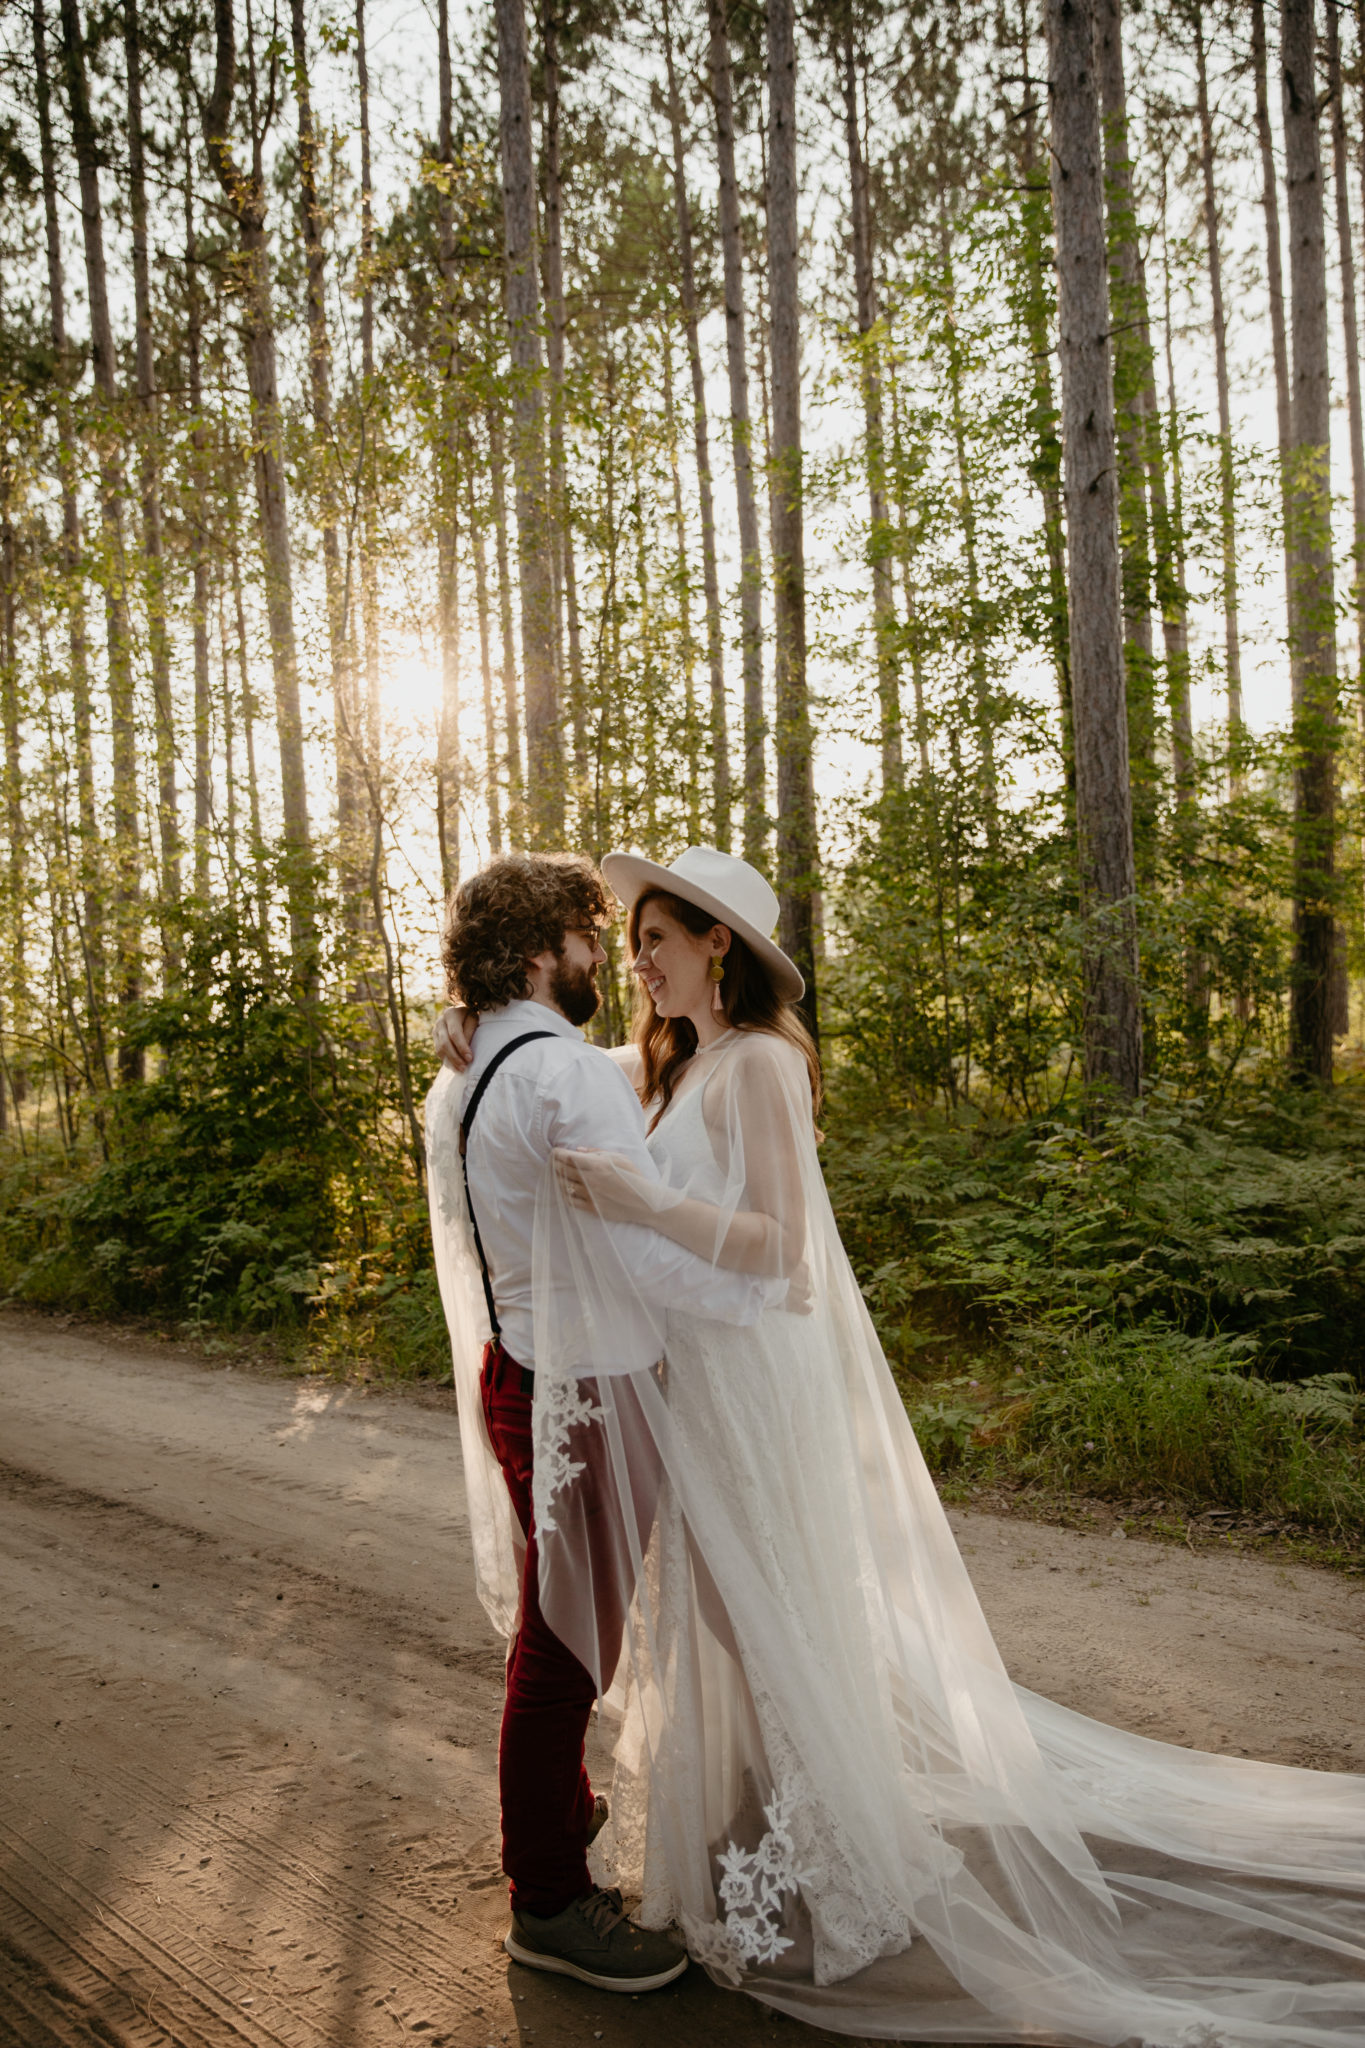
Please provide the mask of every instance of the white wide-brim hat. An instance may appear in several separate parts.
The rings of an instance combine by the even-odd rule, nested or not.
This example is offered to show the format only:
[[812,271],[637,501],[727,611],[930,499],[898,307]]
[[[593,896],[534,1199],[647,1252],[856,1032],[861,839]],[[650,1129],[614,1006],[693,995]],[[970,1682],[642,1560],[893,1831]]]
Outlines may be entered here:
[[795,964],[769,936],[779,921],[778,896],[764,877],[746,861],[708,846],[688,847],[669,867],[632,852],[618,851],[607,854],[599,865],[608,884],[629,910],[646,894],[656,890],[677,896],[707,912],[746,943],[769,972],[779,997],[796,1002],[804,992],[804,979]]

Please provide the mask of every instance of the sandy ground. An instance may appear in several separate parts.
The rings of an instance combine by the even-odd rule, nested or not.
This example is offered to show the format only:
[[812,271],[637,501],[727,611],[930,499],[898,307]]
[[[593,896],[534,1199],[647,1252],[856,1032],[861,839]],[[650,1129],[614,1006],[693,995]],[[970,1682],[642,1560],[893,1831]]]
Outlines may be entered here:
[[[253,1375],[11,1314],[0,1328],[0,2044],[118,2048],[359,2048],[697,2044],[829,2040],[713,1987],[698,1970],[649,2000],[616,1999],[517,1969],[500,1950],[506,1910],[497,1857],[495,1760],[502,1654],[472,1595],[455,1420],[449,1395],[406,1397]],[[960,1511],[953,1518],[985,1607],[1016,1677],[1092,1715],[1186,1744],[1298,1763],[1365,1769],[1365,1597],[1358,1581],[1255,1558],[1215,1556]]]

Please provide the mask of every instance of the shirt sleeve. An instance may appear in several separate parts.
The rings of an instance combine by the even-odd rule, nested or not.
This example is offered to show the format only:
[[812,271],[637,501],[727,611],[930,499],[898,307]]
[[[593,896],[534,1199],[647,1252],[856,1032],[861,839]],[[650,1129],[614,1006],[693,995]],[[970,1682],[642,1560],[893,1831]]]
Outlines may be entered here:
[[[743,1325],[755,1322],[765,1310],[779,1304],[787,1292],[786,1280],[735,1271],[725,1272],[643,1223],[606,1222],[589,1216],[584,1225],[604,1232],[618,1261],[653,1306]],[[647,1181],[660,1182],[661,1173],[647,1146],[644,1114],[623,1066],[591,1049],[595,1056],[569,1061],[545,1090],[543,1135],[547,1148],[593,1148],[622,1155]]]

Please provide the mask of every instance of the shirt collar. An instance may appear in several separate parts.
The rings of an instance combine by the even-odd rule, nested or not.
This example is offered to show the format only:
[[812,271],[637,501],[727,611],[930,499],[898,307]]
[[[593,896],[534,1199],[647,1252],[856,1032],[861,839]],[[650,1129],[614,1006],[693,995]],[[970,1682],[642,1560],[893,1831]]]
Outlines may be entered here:
[[480,1018],[479,1029],[481,1034],[486,1028],[500,1027],[518,1031],[541,1030],[582,1043],[582,1031],[558,1011],[528,998],[515,1000],[498,1009],[485,1012]]

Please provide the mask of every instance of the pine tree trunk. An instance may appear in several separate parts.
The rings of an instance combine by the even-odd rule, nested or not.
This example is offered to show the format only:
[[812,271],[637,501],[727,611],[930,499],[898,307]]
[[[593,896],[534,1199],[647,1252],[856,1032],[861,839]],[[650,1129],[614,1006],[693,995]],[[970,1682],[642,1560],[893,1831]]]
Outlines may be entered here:
[[[256,108],[252,107],[252,161],[249,173],[237,165],[229,133],[237,73],[233,0],[214,0],[216,62],[213,91],[202,112],[208,156],[239,234],[242,320],[254,450],[253,466],[263,554],[265,600],[270,638],[281,777],[292,944],[301,979],[310,984],[314,973],[313,895],[310,872],[312,855],[294,617],[292,566],[266,220],[263,138]],[[249,49],[249,80],[254,80],[254,54]]]
[[100,144],[91,111],[78,0],[62,0],[63,58],[73,142],[78,167],[94,383],[102,419],[99,437],[100,502],[104,568],[108,691],[110,700],[115,872],[115,941],[121,1038],[117,1067],[122,1081],[142,1079],[145,1067],[142,1051],[128,1042],[126,1031],[131,1011],[142,995],[142,947],[141,854],[139,842],[135,712],[128,613],[126,600],[123,504],[124,479],[117,451],[117,360],[110,319],[99,179]]
[[514,635],[502,428],[496,405],[489,405],[486,416],[497,563],[503,694],[507,746],[508,818],[509,843],[515,851],[525,844],[524,781],[519,697]]
[[[1365,673],[1365,433],[1362,428],[1362,401],[1354,254],[1350,219],[1348,159],[1337,0],[1326,0],[1327,97],[1332,111],[1333,170],[1348,403],[1348,422],[1351,458],[1353,531],[1351,593],[1355,616],[1357,661],[1356,700],[1358,704]],[[1335,1038],[1349,1032],[1349,983],[1345,928],[1338,922],[1335,938],[1330,1027]]]
[[733,89],[725,0],[708,0],[708,66],[715,118],[719,183],[718,206],[723,265],[732,452],[741,563],[740,589],[743,702],[743,857],[761,868],[766,865],[768,837],[762,650],[762,572],[757,504],[754,480],[745,327],[743,242],[735,156]]
[[1071,665],[1076,757],[1076,823],[1085,938],[1084,1072],[1087,1085],[1132,1100],[1142,1081],[1142,1028],[1134,906],[1135,877],[1126,717],[1123,618],[1101,126],[1096,73],[1095,0],[1047,0],[1053,207],[1056,228]]
[[1061,480],[1062,456],[1051,370],[1051,313],[1054,269],[1050,185],[1038,146],[1036,88],[1046,83],[1033,77],[1027,0],[1022,0],[1020,16],[1020,59],[1025,101],[1019,120],[1022,241],[1020,256],[1023,277],[1022,310],[1033,373],[1030,414],[1035,423],[1033,459],[1029,466],[1043,506],[1043,538],[1048,568],[1048,614],[1049,640],[1057,680],[1061,716],[1063,769],[1068,807],[1074,811],[1075,768],[1072,717],[1064,524]]
[[1296,755],[1292,890],[1294,946],[1290,1006],[1290,1067],[1295,1077],[1329,1086],[1332,1078],[1332,987],[1335,941],[1335,757],[1338,741],[1336,651],[1330,512],[1330,426],[1324,204],[1316,78],[1314,0],[1282,0],[1280,14],[1283,109],[1290,258],[1292,362],[1290,459],[1287,484],[1291,573],[1290,643],[1294,702],[1293,736]]
[[1223,575],[1223,594],[1228,730],[1234,777],[1238,769],[1243,730],[1239,633],[1234,470],[1229,385],[1212,125],[1208,94],[1206,52],[1201,8],[1196,0],[1191,15],[1195,38],[1196,74],[1205,233],[1209,268],[1219,423],[1220,523]]
[[563,766],[555,653],[553,552],[547,488],[537,251],[536,195],[529,72],[524,0],[496,0],[505,263],[505,302],[513,380],[513,467],[516,495],[527,742],[526,821],[532,843],[543,848],[557,844],[564,830]]
[[673,366],[673,339],[670,323],[663,321],[660,332],[663,385],[665,432],[671,482],[676,564],[674,580],[678,598],[681,654],[684,685],[683,752],[687,770],[686,797],[688,842],[695,845],[701,838],[701,792],[702,784],[695,679],[696,652],[692,626],[691,581],[688,564],[687,535],[679,456]]
[[710,701],[710,744],[712,772],[712,830],[717,848],[730,850],[732,800],[725,694],[723,648],[708,421],[700,346],[691,211],[686,185],[686,165],[669,0],[662,0],[662,10],[675,209],[677,222],[682,310],[693,397],[693,424],[700,513]]
[[366,34],[365,0],[355,0],[356,47],[361,179],[361,242],[360,253],[362,409],[371,460],[359,473],[361,614],[365,672],[364,738],[357,741],[359,758],[357,763],[366,793],[371,859],[370,909],[378,916],[373,881],[373,849],[376,819],[382,808],[380,633],[377,547],[379,523],[376,501],[378,470],[373,453],[381,408],[381,395],[375,374],[374,337],[374,242],[369,79]]
[[[129,190],[135,315],[135,371],[140,424],[140,472],[145,602],[153,698],[158,789],[158,831],[161,861],[161,896],[174,907],[181,896],[181,843],[176,769],[177,753],[171,683],[171,644],[166,609],[163,515],[161,498],[159,401],[156,380],[148,249],[145,150],[142,119],[142,55],[137,0],[123,0],[128,129]],[[167,967],[173,978],[179,965],[179,938],[172,920],[167,943]]]
[[[1164,335],[1170,399],[1171,473],[1168,493],[1163,414],[1154,383],[1154,356],[1146,323],[1143,330],[1151,379],[1144,396],[1148,473],[1155,552],[1156,589],[1162,620],[1178,826],[1188,841],[1196,820],[1197,781],[1192,715],[1182,491],[1178,457],[1178,431],[1173,368],[1170,265],[1167,238],[1167,205],[1164,165],[1161,183],[1161,226],[1164,279]],[[1145,273],[1143,280],[1144,323],[1148,321]]]
[[875,331],[879,317],[872,253],[871,217],[858,102],[858,74],[851,0],[845,0],[840,55],[850,190],[850,211],[857,321],[860,340],[859,375],[864,427],[864,456],[869,502],[868,557],[872,581],[874,639],[877,667],[882,787],[884,794],[901,789],[904,781],[898,664],[896,655],[897,625],[892,586],[891,533],[887,505],[881,375]]
[[359,927],[363,874],[360,842],[363,780],[357,759],[362,745],[354,655],[338,526],[331,374],[331,345],[326,305],[325,252],[322,236],[323,211],[318,188],[319,145],[312,109],[303,0],[291,0],[291,25],[299,146],[298,162],[299,206],[305,258],[305,306],[308,340],[308,388],[313,430],[315,481],[319,503],[329,650],[333,697],[333,724],[343,917],[351,930]]
[[461,794],[459,734],[460,613],[458,579],[458,514],[454,498],[457,482],[452,476],[448,488],[449,503],[443,506],[438,531],[438,609],[442,675],[437,744],[437,824],[444,896],[448,899],[459,881],[459,817]]
[[988,838],[993,848],[997,829],[998,790],[994,746],[994,712],[990,697],[979,567],[976,512],[968,453],[961,352],[957,323],[949,222],[946,213],[940,215],[939,240],[943,281],[950,419],[958,482],[958,508],[967,581],[966,629],[968,637],[967,662],[972,682],[974,720],[980,752],[980,787]]
[[819,860],[813,775],[811,722],[807,689],[800,366],[795,0],[768,0],[767,47],[769,89],[769,141],[767,171],[768,267],[771,315],[773,437],[770,464],[773,521],[777,786],[777,859],[781,941],[806,980],[802,1011],[814,1037],[818,1031],[815,941],[815,900],[819,887]]
[[1291,417],[1287,339],[1284,302],[1278,191],[1269,108],[1264,0],[1251,0],[1255,115],[1262,174],[1262,204],[1265,226],[1268,291],[1275,381],[1282,524],[1285,540],[1286,608],[1292,606],[1286,486],[1288,460],[1291,443]]
[[8,446],[0,458],[0,725],[3,729],[3,813],[8,844],[5,883],[4,994],[8,1001],[13,1054],[7,1061],[0,1037],[0,1069],[8,1080],[22,1143],[21,1109],[26,1094],[23,1037],[30,1019],[26,966],[26,925],[27,841],[23,805],[23,775],[17,631],[19,562],[16,537],[12,520],[13,469]]
[[1144,345],[1146,317],[1138,226],[1132,191],[1132,168],[1123,61],[1121,0],[1097,0],[1095,32],[1104,138],[1112,337],[1119,478],[1119,509],[1125,643],[1127,716],[1136,872],[1140,888],[1149,889],[1154,882],[1157,851],[1157,778],[1153,632],[1151,600],[1152,570],[1147,494],[1147,446],[1143,400],[1150,378]]
[[552,503],[551,530],[557,570],[556,623],[557,646],[560,623],[560,595],[567,626],[569,661],[569,706],[576,778],[581,792],[588,770],[583,698],[581,633],[573,527],[565,451],[566,314],[562,270],[562,192],[558,37],[560,22],[553,0],[545,0],[542,47],[544,100],[545,245],[543,262],[550,392],[549,440]]
[[1362,422],[1362,397],[1354,254],[1350,215],[1347,143],[1338,16],[1334,0],[1326,0],[1325,12],[1327,75],[1327,93],[1332,115],[1333,170],[1345,356],[1352,483],[1353,536],[1352,553],[1352,597],[1355,614],[1358,665],[1365,676],[1365,427]]
[[75,747],[80,850],[78,863],[89,1010],[88,1029],[94,1039],[99,1072],[104,1070],[103,1025],[103,906],[99,884],[100,842],[95,800],[91,701],[81,556],[81,533],[77,486],[79,455],[71,418],[70,387],[76,372],[66,334],[63,261],[57,206],[57,174],[51,119],[51,98],[44,0],[33,0],[33,45],[49,297],[49,326],[57,371],[56,412],[62,519],[61,559]]
[[187,129],[184,190],[186,302],[186,344],[192,457],[192,493],[186,520],[192,552],[193,576],[192,621],[194,657],[194,893],[200,904],[209,899],[212,813],[212,730],[208,611],[210,578],[208,541],[199,499],[208,486],[208,449],[202,378],[202,309],[198,272],[199,259],[193,207],[193,177]]
[[486,794],[490,852],[500,854],[503,845],[499,762],[491,648],[491,629],[484,524],[476,498],[472,438],[466,436],[466,464],[467,512],[473,552],[485,736]]

